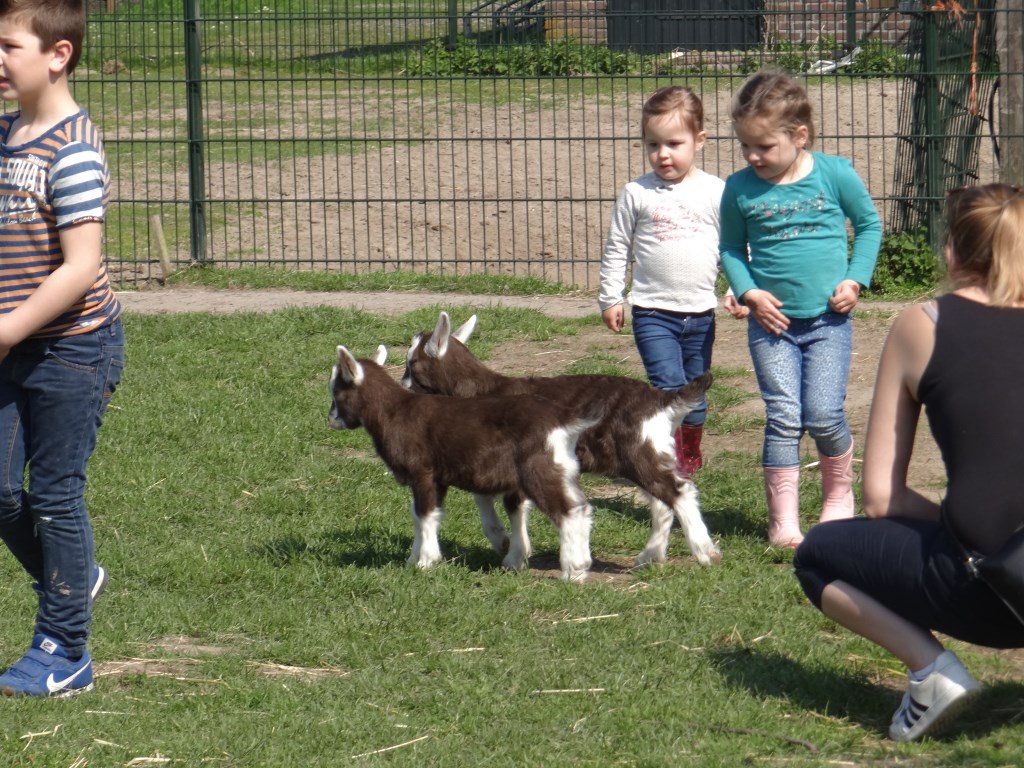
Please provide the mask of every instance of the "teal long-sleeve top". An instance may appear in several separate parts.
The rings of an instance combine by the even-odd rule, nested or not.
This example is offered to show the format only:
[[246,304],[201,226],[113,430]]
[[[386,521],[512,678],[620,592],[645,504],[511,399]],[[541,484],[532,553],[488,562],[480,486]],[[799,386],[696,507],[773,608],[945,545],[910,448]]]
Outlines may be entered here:
[[[753,288],[767,290],[783,303],[780,311],[788,317],[806,319],[829,312],[828,300],[841,280],[852,279],[865,287],[869,286],[881,242],[881,220],[867,189],[847,159],[813,152],[814,166],[808,175],[794,183],[776,184],[761,180],[750,166],[731,175],[726,182],[721,203],[721,227],[720,244],[721,266],[737,298]],[[854,240],[850,253],[846,220],[850,219]]]

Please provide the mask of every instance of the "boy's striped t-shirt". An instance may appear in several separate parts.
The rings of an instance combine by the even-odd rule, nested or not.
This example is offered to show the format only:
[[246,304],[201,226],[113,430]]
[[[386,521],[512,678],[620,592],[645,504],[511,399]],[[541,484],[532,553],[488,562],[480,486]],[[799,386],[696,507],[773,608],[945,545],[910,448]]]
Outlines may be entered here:
[[[61,229],[86,222],[103,222],[110,195],[110,177],[102,142],[94,125],[84,111],[78,111],[32,142],[19,146],[8,146],[7,138],[18,113],[0,115],[0,314],[9,312],[25,301],[64,260],[60,239]],[[35,338],[74,335],[88,332],[109,323],[120,314],[120,306],[111,288],[105,265],[101,263],[96,279],[83,297],[60,316],[34,334]]]

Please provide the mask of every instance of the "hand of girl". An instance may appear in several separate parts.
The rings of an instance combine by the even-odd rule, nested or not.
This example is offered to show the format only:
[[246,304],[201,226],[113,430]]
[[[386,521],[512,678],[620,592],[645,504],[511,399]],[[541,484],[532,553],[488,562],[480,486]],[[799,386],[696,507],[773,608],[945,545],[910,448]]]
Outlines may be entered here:
[[616,333],[620,333],[624,326],[624,310],[622,304],[617,304],[607,309],[602,312],[602,319],[605,325],[611,330]]
[[750,313],[750,309],[739,303],[734,295],[730,293],[725,296],[723,301],[724,307],[734,318],[739,319],[746,318]]
[[853,280],[843,280],[835,289],[829,300],[829,304],[833,311],[844,314],[849,312],[854,309],[858,301],[860,289],[860,284]]
[[778,310],[784,304],[769,292],[761,289],[751,289],[742,295],[743,302],[750,310],[758,324],[767,332],[778,335],[788,329],[788,318]]

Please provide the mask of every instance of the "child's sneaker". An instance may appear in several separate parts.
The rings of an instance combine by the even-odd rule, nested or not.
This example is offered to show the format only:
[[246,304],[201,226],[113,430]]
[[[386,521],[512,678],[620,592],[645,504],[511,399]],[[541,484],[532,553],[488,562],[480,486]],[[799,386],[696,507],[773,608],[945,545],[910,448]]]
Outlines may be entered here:
[[922,681],[910,681],[900,706],[893,717],[889,732],[889,738],[898,741],[913,741],[940,730],[960,714],[981,689],[979,683],[975,681],[953,651],[944,651],[936,660],[934,670]]
[[106,588],[108,580],[108,575],[104,568],[98,564],[94,564],[92,576],[92,583],[90,593],[90,598],[93,602],[103,593]]
[[93,686],[91,658],[87,650],[79,660],[70,660],[64,649],[57,642],[43,634],[35,634],[31,648],[26,654],[0,677],[0,693],[6,696],[66,697],[90,690]]
[[[90,599],[93,603],[105,590],[110,577],[103,567],[98,564],[94,564],[91,578]],[[41,594],[42,588],[38,582],[31,585],[36,592]]]

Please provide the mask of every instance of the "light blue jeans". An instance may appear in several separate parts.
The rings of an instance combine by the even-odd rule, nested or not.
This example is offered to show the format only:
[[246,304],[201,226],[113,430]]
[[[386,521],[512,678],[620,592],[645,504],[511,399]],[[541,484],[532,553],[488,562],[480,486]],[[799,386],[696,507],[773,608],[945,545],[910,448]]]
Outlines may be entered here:
[[124,337],[120,320],[105,327],[73,337],[24,341],[13,348],[0,366],[0,537],[39,587],[39,606],[35,629],[57,640],[74,657],[85,649],[91,616],[90,583],[94,560],[93,534],[85,503],[86,465],[92,453],[104,411],[119,381],[124,362]]
[[806,319],[790,319],[788,330],[778,335],[767,333],[751,316],[748,327],[748,343],[758,383],[767,410],[762,460],[764,466],[777,468],[798,466],[800,462],[799,445],[805,431],[812,437],[820,454],[830,457],[843,455],[852,446],[852,437],[844,409],[852,350],[852,319],[850,314],[829,312],[817,317]]
[[[676,391],[711,368],[712,352],[715,337],[715,318],[713,309],[703,313],[682,313],[634,306],[632,313],[634,339],[651,385],[658,389]],[[708,406],[703,398],[699,405],[684,417],[683,424],[695,426],[704,425]]]

